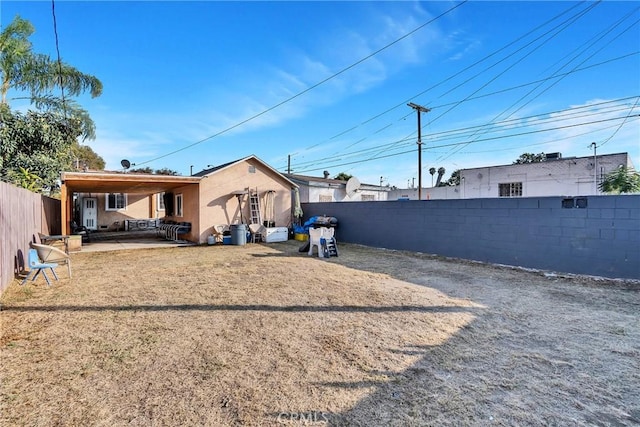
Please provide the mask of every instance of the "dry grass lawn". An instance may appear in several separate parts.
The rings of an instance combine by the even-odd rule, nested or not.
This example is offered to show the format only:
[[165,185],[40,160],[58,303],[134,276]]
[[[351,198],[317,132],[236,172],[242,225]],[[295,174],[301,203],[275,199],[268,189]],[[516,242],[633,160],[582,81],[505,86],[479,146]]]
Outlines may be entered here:
[[353,425],[359,426],[476,425],[596,425],[627,426],[640,424],[640,287],[638,283],[551,276],[538,273],[443,259],[425,255],[340,245],[340,257],[323,260],[299,253],[297,241],[267,245],[195,247],[73,254],[73,279],[60,269],[61,280],[48,289],[42,278],[23,287],[13,284],[2,297],[0,425],[120,426]]

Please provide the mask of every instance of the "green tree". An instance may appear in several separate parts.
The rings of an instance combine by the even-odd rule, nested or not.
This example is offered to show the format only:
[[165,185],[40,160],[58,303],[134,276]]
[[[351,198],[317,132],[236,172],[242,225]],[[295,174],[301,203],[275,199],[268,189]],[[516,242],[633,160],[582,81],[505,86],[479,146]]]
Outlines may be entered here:
[[513,164],[523,164],[543,162],[546,161],[546,157],[544,153],[532,154],[534,153],[522,153],[519,158],[514,161]]
[[625,166],[622,166],[607,174],[599,186],[600,190],[606,193],[618,194],[627,193],[636,193],[640,192],[640,173],[634,171],[629,169]]
[[340,172],[339,174],[334,177],[334,179],[338,180],[347,181],[353,176],[344,172]]
[[42,179],[38,176],[36,174],[32,173],[26,169],[19,167],[17,171],[13,170],[8,171],[9,180],[17,186],[23,188],[27,189],[33,192],[40,192],[42,189]]
[[7,107],[0,104],[0,175],[3,181],[12,182],[19,186],[24,186],[31,179],[22,179],[25,175],[38,177],[41,189],[52,192],[57,186],[58,181],[61,170],[70,170],[72,161],[71,148],[76,142],[81,133],[81,125],[75,120],[62,118],[49,112],[40,112],[14,113]]
[[[75,68],[61,61],[53,60],[47,55],[34,53],[29,38],[35,31],[33,25],[28,21],[16,16],[13,21],[0,32],[0,105],[8,105],[10,100],[8,96],[10,90],[28,93],[27,98],[37,109],[66,117],[72,117],[80,123],[82,139],[95,139],[95,125],[87,111],[83,109],[69,97],[75,97],[88,91],[92,97],[100,96],[102,92],[102,83],[95,77],[81,72]],[[53,94],[54,90],[63,88],[65,99]]]
[[85,167],[92,170],[104,170],[105,166],[105,162],[103,158],[93,151],[93,149],[87,145],[82,145],[78,143],[72,144],[71,150],[72,166],[76,169]]
[[139,174],[151,174],[153,173],[153,169],[150,167],[139,167],[141,168],[132,169],[129,171],[130,173]]
[[178,174],[178,172],[165,167],[166,168],[157,169],[154,173],[158,175],[164,175],[177,176]]
[[142,167],[134,169],[132,169],[128,172],[132,173],[149,174],[164,175],[177,176],[178,174],[179,173],[166,167],[164,168],[154,170],[150,167],[146,166],[148,167]]
[[454,171],[453,171],[450,177],[446,183],[446,185],[452,186],[456,186],[460,184],[461,177],[460,176],[460,170],[458,169]]

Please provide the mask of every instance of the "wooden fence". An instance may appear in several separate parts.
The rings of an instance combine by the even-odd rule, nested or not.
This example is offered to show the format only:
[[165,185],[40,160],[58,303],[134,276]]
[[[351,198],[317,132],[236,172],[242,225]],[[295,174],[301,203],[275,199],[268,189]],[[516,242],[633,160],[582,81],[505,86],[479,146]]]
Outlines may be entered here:
[[30,242],[39,231],[45,234],[61,234],[61,207],[60,200],[55,199],[28,191],[0,181],[0,293],[6,289],[16,277],[23,265]]

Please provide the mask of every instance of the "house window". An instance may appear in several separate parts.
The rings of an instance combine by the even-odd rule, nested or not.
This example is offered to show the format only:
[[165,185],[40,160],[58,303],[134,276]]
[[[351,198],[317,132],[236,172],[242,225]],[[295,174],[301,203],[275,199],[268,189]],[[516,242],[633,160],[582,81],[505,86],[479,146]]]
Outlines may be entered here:
[[522,182],[515,183],[503,183],[499,184],[499,197],[522,197],[523,194],[522,189]]
[[176,194],[175,199],[175,206],[176,216],[182,217],[183,215],[183,195],[181,194]]
[[361,201],[375,201],[376,199],[375,195],[371,195],[363,194],[361,197]]
[[163,192],[157,194],[157,210],[160,211],[164,211],[165,209],[165,202],[164,197],[165,193]]
[[319,202],[332,202],[332,196],[330,195],[319,195]]
[[122,193],[106,193],[106,208],[105,210],[109,211],[122,210],[126,210],[127,204],[127,195]]

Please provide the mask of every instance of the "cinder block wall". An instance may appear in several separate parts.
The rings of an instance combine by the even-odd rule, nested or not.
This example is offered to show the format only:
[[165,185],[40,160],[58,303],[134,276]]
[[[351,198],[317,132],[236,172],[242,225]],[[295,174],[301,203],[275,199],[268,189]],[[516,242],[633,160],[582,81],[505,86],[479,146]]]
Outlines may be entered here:
[[569,273],[618,278],[640,279],[640,195],[621,195],[617,196],[590,196],[571,198],[555,197],[525,198],[366,202],[316,203],[303,204],[304,220],[316,215],[335,216],[339,222],[336,232],[337,240],[377,247],[420,252],[480,261]]

